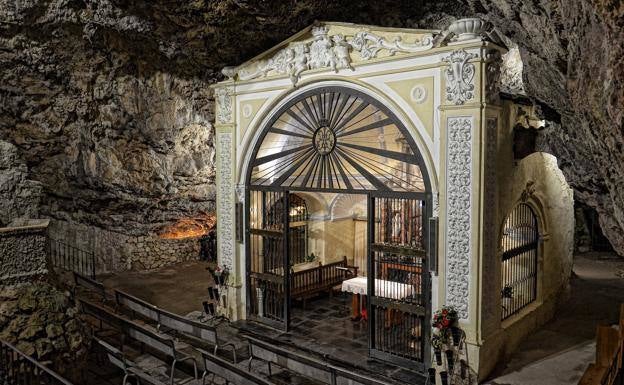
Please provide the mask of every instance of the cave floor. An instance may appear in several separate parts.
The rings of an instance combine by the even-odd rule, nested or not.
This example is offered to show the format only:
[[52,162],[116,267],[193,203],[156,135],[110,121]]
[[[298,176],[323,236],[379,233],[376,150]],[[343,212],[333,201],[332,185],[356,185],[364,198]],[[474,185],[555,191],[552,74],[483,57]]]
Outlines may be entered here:
[[595,335],[596,327],[601,324],[607,325],[617,323],[619,316],[619,304],[624,302],[624,259],[613,254],[603,253],[589,253],[575,256],[573,270],[568,296],[558,307],[556,317],[524,340],[505,367],[499,368],[498,373],[484,383],[490,385],[529,385],[546,384],[550,385],[577,384],[588,365],[595,360]]
[[188,261],[154,270],[121,272],[113,275],[99,276],[98,279],[102,281],[106,287],[119,289],[133,295],[168,311],[178,314],[187,314],[194,311],[202,311],[202,301],[209,299],[207,288],[214,285],[211,274],[205,269],[209,266],[214,267],[214,263],[210,264],[203,261]]

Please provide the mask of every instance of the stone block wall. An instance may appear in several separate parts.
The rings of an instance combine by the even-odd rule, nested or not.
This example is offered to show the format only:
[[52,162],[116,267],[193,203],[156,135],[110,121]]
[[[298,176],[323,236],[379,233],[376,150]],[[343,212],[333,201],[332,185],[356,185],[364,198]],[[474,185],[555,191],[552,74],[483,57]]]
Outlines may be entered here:
[[96,260],[96,274],[109,273],[128,270],[145,270],[157,268],[180,262],[198,259],[200,247],[199,238],[169,239],[164,239],[155,235],[133,236],[106,230],[98,227],[67,221],[53,221],[50,226],[50,238],[58,239],[77,248],[94,253]]
[[6,285],[20,283],[33,280],[46,275],[50,269],[49,261],[47,257],[47,234],[49,221],[45,220],[37,224],[33,225],[17,227],[0,228],[0,282]]
[[127,268],[133,270],[145,270],[157,268],[180,262],[199,259],[200,247],[199,238],[169,239],[165,239],[146,236],[129,238],[126,242],[127,258],[125,261]]

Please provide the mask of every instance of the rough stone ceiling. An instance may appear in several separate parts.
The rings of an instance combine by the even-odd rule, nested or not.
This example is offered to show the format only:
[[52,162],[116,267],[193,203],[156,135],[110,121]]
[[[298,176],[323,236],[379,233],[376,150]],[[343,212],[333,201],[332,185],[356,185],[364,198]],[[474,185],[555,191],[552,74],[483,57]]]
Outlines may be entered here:
[[116,228],[144,223],[158,225],[194,211],[213,208],[211,153],[201,147],[211,145],[210,126],[212,107],[206,85],[216,80],[222,66],[239,64],[319,19],[401,27],[444,28],[456,17],[477,15],[493,23],[502,33],[520,46],[527,94],[541,104],[549,122],[540,139],[541,148],[554,154],[578,198],[598,210],[604,231],[619,252],[624,255],[624,48],[624,3],[619,0],[522,0],[342,1],[330,0],[268,1],[254,0],[196,1],[28,0],[0,0],[0,99],[0,139],[16,145],[29,170],[27,179],[42,183],[41,213]]

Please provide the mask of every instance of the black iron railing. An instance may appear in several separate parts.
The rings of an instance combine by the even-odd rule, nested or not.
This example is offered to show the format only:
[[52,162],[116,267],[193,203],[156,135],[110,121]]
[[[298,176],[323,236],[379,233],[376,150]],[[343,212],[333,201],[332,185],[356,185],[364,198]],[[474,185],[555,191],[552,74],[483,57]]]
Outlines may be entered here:
[[71,385],[73,384],[35,360],[21,352],[11,344],[0,340],[0,384],[7,385]]
[[83,250],[60,240],[50,238],[48,245],[49,254],[51,258],[54,267],[76,272],[80,274],[91,278],[95,278],[95,254],[92,252]]

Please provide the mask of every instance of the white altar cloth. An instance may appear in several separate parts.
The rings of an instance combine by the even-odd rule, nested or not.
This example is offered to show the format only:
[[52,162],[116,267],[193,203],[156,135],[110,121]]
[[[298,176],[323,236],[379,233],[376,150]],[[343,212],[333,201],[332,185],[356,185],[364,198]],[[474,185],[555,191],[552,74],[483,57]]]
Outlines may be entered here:
[[[375,295],[379,297],[390,298],[396,300],[411,296],[415,293],[414,286],[397,282],[375,279]],[[367,295],[367,285],[368,277],[357,277],[343,281],[341,291],[348,292],[356,294]]]

